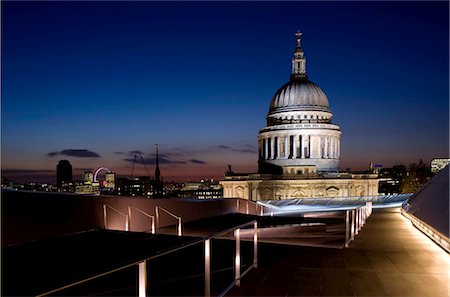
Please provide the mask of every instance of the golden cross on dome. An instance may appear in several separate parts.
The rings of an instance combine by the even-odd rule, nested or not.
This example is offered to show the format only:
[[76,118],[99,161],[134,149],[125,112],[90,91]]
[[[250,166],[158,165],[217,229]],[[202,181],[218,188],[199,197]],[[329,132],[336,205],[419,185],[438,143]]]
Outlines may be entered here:
[[297,37],[297,47],[301,47],[300,41],[302,34],[299,30],[298,30],[296,34],[295,34]]

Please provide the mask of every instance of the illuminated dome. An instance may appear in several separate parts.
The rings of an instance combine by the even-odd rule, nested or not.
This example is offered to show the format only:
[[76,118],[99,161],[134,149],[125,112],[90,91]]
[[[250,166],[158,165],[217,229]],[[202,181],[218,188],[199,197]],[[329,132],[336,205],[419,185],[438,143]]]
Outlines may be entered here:
[[297,44],[292,61],[292,70],[289,82],[278,89],[272,99],[267,117],[267,126],[260,130],[258,138],[259,146],[259,173],[308,174],[319,172],[332,173],[339,171],[340,145],[341,132],[339,126],[332,123],[332,115],[327,97],[319,86],[308,80],[306,73],[306,58],[300,42],[301,33],[297,32]]
[[328,100],[325,94],[319,86],[305,78],[301,79],[293,78],[279,89],[273,97],[271,103],[269,113],[288,111],[306,110],[329,111],[329,105]]

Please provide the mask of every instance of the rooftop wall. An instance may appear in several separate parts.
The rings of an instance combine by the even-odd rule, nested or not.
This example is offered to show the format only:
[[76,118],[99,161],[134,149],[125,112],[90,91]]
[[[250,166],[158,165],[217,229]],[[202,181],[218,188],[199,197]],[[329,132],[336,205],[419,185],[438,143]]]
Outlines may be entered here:
[[[38,239],[62,235],[94,229],[104,228],[103,209],[103,204],[109,205],[124,213],[128,213],[128,206],[132,205],[150,214],[155,216],[155,206],[161,206],[181,217],[183,222],[230,213],[236,211],[236,199],[213,199],[205,200],[183,199],[154,199],[114,196],[85,196],[73,194],[36,192],[8,191],[2,191],[2,246]],[[143,231],[150,230],[151,219],[133,210],[130,231]],[[108,209],[107,213],[108,223],[108,229],[124,230],[125,224],[124,217]],[[176,225],[176,220],[168,215],[160,211],[160,227]]]
[[448,238],[449,236],[449,168],[448,166],[435,176],[416,194],[409,200],[408,212],[434,228]]

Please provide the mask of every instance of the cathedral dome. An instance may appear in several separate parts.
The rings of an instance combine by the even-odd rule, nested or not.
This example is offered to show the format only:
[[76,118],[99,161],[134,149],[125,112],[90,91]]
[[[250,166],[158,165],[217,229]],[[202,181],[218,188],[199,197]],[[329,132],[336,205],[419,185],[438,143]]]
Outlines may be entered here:
[[319,86],[305,78],[292,78],[289,82],[283,85],[275,94],[272,99],[269,112],[270,113],[289,111],[308,111],[312,110],[330,112],[328,100],[325,94]]

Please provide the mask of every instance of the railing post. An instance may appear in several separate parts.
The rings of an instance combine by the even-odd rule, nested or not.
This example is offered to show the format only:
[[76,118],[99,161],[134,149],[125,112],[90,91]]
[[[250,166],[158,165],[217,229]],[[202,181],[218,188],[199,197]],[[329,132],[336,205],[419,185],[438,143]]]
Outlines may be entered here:
[[139,297],[147,297],[147,277],[146,264],[146,260],[143,261],[138,264],[139,274],[139,282],[138,286],[139,290]]
[[258,267],[258,224],[256,221],[254,224],[254,228],[253,245],[254,252],[253,263],[253,267],[256,268]]
[[350,232],[349,223],[349,210],[346,210],[345,215],[345,247],[348,247],[349,243]]
[[361,231],[363,222],[362,217],[362,207],[360,207],[359,210],[359,231]]
[[365,225],[367,218],[367,208],[368,207],[364,206],[364,214],[363,212],[364,216],[364,225]]
[[152,221],[151,228],[151,233],[154,234],[155,234],[155,217],[151,217]]
[[240,286],[240,264],[241,260],[240,253],[240,228],[239,228],[235,230],[234,233],[236,244],[235,264],[235,284],[236,286]]
[[351,214],[351,235],[350,237],[352,241],[354,240],[355,236],[355,209],[352,209]]
[[356,236],[359,232],[359,208],[356,208],[355,221],[355,234]]
[[159,234],[160,223],[159,220],[159,207],[157,206],[156,205],[155,209],[156,223],[156,227]]
[[204,288],[205,292],[204,293],[205,297],[209,297],[210,295],[210,264],[211,252],[210,239],[206,239],[204,243],[204,247],[205,267],[205,284]]
[[249,212],[249,202],[247,199],[246,204],[246,213],[248,216]]
[[125,220],[126,218],[125,225],[125,231],[129,231],[129,226],[128,222],[129,224],[129,219],[128,215],[125,215]]
[[107,212],[106,208],[107,208],[106,204],[103,204],[103,211],[104,225],[104,229],[107,229]]
[[263,216],[264,214],[264,208],[261,204],[260,206],[260,215]]
[[240,206],[239,199],[237,199],[236,202],[236,212],[239,213],[240,211]]
[[129,205],[128,208],[128,218],[127,216],[128,226],[129,230],[131,230],[131,218],[132,214],[131,205]]
[[181,222],[181,218],[178,218],[178,229],[177,227],[178,231],[178,235],[177,233],[178,236],[182,236],[182,229],[181,229],[182,227]]

